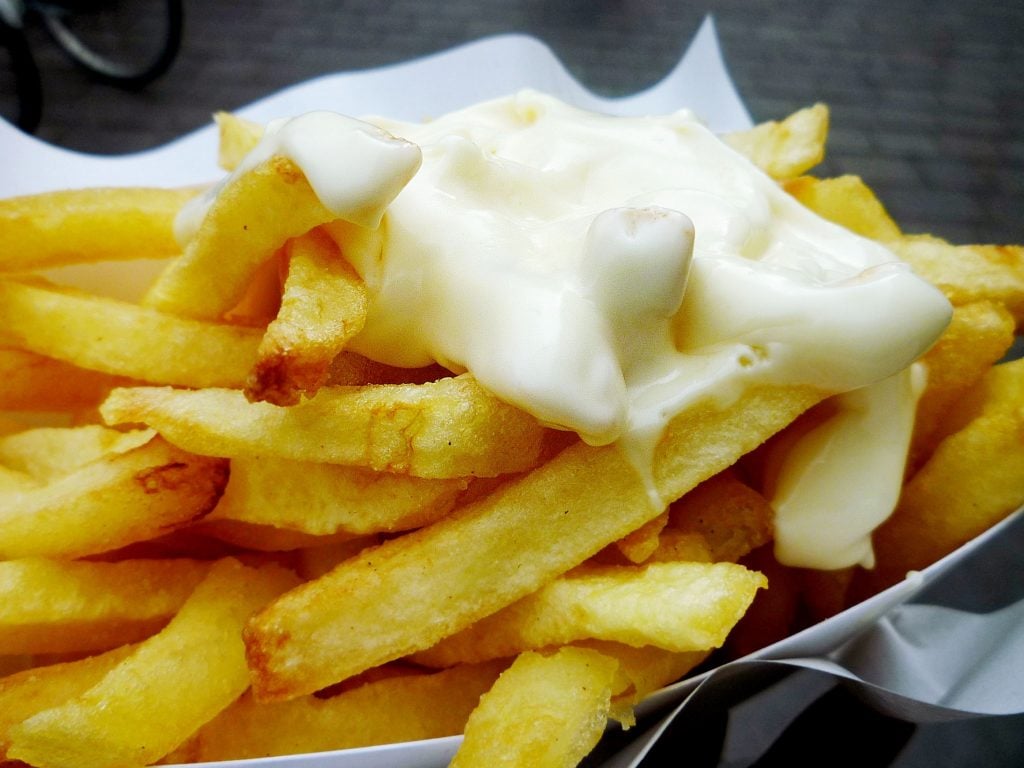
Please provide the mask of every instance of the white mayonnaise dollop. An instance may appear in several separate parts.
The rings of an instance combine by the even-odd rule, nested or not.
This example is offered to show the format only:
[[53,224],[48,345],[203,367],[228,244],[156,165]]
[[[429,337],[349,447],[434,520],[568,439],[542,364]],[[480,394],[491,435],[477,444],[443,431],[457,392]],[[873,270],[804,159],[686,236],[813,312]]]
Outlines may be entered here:
[[575,431],[592,444],[616,443],[648,479],[654,447],[668,419],[700,398],[728,405],[753,384],[812,385],[829,394],[856,390],[899,374],[931,345],[949,321],[950,306],[939,292],[912,274],[889,250],[812,214],[742,156],[724,144],[687,111],[651,118],[612,117],[583,111],[527,90],[416,125],[371,117],[365,131],[339,116],[276,126],[271,144],[255,153],[283,152],[300,165],[324,200],[349,200],[338,217],[357,224],[339,245],[368,285],[370,303],[366,326],[350,347],[376,360],[399,366],[421,366],[436,361],[454,371],[470,371],[490,391],[554,426]]

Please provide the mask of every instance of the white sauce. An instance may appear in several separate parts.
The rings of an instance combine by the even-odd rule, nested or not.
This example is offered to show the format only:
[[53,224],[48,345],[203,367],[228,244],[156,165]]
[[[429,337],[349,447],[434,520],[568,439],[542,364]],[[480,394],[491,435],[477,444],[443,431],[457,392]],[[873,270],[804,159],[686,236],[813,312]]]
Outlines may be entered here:
[[775,556],[782,564],[829,570],[858,565],[870,568],[875,565],[870,533],[890,515],[899,498],[917,403],[926,382],[925,367],[916,364],[880,382],[832,398],[836,412],[805,435],[790,448],[781,465],[771,503],[775,512]]
[[729,404],[751,384],[815,385],[830,394],[855,390],[898,374],[931,345],[949,321],[950,306],[939,292],[913,275],[889,250],[815,216],[685,111],[662,117],[622,119],[585,112],[530,90],[417,125],[372,118],[380,130],[341,116],[302,117],[278,126],[257,159],[273,151],[289,156],[307,173],[325,202],[341,200],[338,217],[378,230],[341,241],[344,254],[365,279],[371,298],[367,323],[351,348],[381,362],[416,367],[436,361],[454,371],[468,370],[492,392],[554,426],[574,430],[592,444],[617,443],[648,480],[653,449],[668,419],[699,398]]

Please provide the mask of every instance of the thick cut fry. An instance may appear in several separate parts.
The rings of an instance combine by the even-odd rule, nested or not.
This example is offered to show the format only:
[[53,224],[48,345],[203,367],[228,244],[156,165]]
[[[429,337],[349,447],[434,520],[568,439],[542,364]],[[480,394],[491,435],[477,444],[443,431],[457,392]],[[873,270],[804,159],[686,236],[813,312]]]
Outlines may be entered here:
[[588,638],[612,641],[636,647],[652,646],[678,652],[706,650],[719,647],[752,602],[757,589],[767,586],[763,576],[734,563],[655,563],[642,568],[583,568],[560,578],[413,657],[418,663],[441,667],[514,656],[523,651],[561,645]]
[[279,405],[294,405],[301,395],[312,396],[326,383],[332,361],[365,324],[368,295],[361,279],[341,255],[331,238],[315,230],[287,244],[288,272],[277,316],[269,325],[259,347],[255,366],[247,381],[246,394],[250,400],[264,400]]
[[451,764],[452,768],[496,768],[500,766],[530,766],[534,768],[570,768],[577,765],[596,745],[607,723],[617,661],[590,649],[566,647],[547,657],[533,652],[522,655],[502,674],[489,692],[485,694],[467,722],[464,740]]
[[798,176],[821,162],[824,156],[829,123],[829,110],[824,104],[818,104],[793,113],[783,120],[763,122],[750,129],[723,135],[723,140],[735,149],[745,155],[772,177],[781,180]]
[[148,292],[144,303],[162,311],[199,319],[216,320],[238,303],[255,271],[285,242],[337,217],[324,207],[298,167],[291,161],[275,155],[247,172],[230,179],[217,195],[196,234],[188,243],[184,253],[172,262]]
[[77,557],[108,551],[157,536],[200,518],[212,509],[226,482],[227,465],[226,461],[187,454],[158,437],[145,445],[107,460],[94,462],[39,488],[5,493],[0,506],[0,558],[9,559],[34,556]]
[[252,612],[295,583],[293,575],[282,569],[270,567],[257,570],[242,566],[234,559],[218,562],[171,622],[160,633],[147,640],[89,690],[59,706],[39,712],[10,730],[9,756],[43,768],[99,768],[149,764],[171,751],[243,693],[249,682],[239,630]]
[[[346,562],[327,575],[293,591],[254,618],[247,630],[247,649],[257,694],[262,699],[286,698],[312,691],[377,665],[423,649],[528,594],[663,511],[652,503],[648,487],[614,447],[596,448],[577,443],[545,465],[433,525],[391,541]],[[813,391],[800,389],[754,388],[740,404],[723,410],[703,403],[674,418],[655,453],[654,481],[664,499],[676,498],[728,465],[790,422],[821,397]]]
[[263,136],[264,130],[263,126],[259,123],[245,119],[231,113],[221,111],[214,114],[214,119],[218,129],[218,166],[227,171],[233,171],[240,163],[246,154],[252,150]]
[[939,238],[927,235],[912,235],[885,243],[901,258],[909,263],[917,274],[940,289],[955,306],[985,300],[1002,302],[1015,317],[1018,328],[1024,326],[1024,246],[974,245],[953,245]]
[[784,186],[787,191],[820,216],[839,224],[856,233],[872,239],[887,241],[899,238],[902,234],[896,222],[891,218],[881,202],[874,193],[858,176],[846,175],[840,177],[821,179],[803,176],[787,181]]
[[927,462],[907,483],[895,512],[875,533],[873,537],[877,566],[869,578],[876,590],[903,578],[908,571],[923,568],[985,530],[1024,503],[1024,406],[1020,395],[1024,390],[1024,359],[994,367],[985,378],[1004,378],[1008,380],[990,388],[991,397],[983,406],[978,416],[940,442]]
[[146,638],[166,624],[207,572],[208,564],[201,561],[176,559],[156,560],[130,560],[114,563],[75,561],[59,561],[31,558],[0,562],[0,654],[90,652],[107,649]]
[[174,761],[193,762],[276,756],[395,743],[448,736],[461,733],[471,712],[508,663],[501,661],[478,665],[467,665],[429,674],[406,674],[369,682],[326,698],[311,695],[283,702],[259,703],[248,693],[205,726],[169,758]]
[[56,358],[84,368],[153,383],[200,387],[211,386],[242,386],[255,360],[261,334],[259,329],[187,320],[129,303],[79,292],[72,289],[2,280],[0,284],[0,343]]
[[14,411],[71,411],[96,407],[114,387],[128,385],[133,382],[125,378],[83,369],[66,362],[24,350],[7,348],[0,348],[0,409]]
[[1000,303],[984,301],[955,307],[951,323],[941,337],[923,359],[928,371],[927,386],[918,405],[908,463],[910,472],[915,471],[934,449],[937,442],[955,428],[948,417],[950,407],[984,376],[991,366],[1000,360],[1011,346],[1014,339],[1014,319]]
[[742,482],[734,471],[728,470],[708,479],[673,504],[670,511],[670,530],[685,534],[699,534],[708,545],[713,561],[734,562],[772,539],[774,513],[768,501],[759,493]]
[[212,520],[208,518],[193,526],[196,532],[242,548],[259,552],[281,552],[345,542],[355,538],[352,534],[343,532],[330,535],[314,535],[299,531],[255,523],[225,519]]
[[121,188],[92,188],[52,192],[0,200],[0,271],[17,272],[85,262],[167,257],[181,252],[172,230],[175,216],[187,200],[195,196],[195,189]]
[[42,427],[26,430],[0,438],[0,464],[23,472],[39,480],[47,481],[60,477],[93,461],[116,454],[121,454],[139,447],[150,441],[156,434],[151,430],[134,430],[122,431],[98,425],[84,425],[79,427]]
[[126,645],[95,656],[90,656],[79,660],[28,669],[0,679],[0,762],[5,757],[9,744],[7,733],[14,726],[39,712],[52,708],[80,695],[99,682],[111,669],[122,661],[134,650],[134,646]]
[[276,459],[235,458],[231,460],[231,474],[223,496],[208,520],[232,520],[269,525],[320,536],[343,532],[358,534],[399,531],[423,526],[438,519],[451,510],[468,484],[467,478],[429,479],[369,471],[363,468]]
[[641,563],[646,561],[658,550],[661,534],[669,519],[667,511],[616,542],[615,546],[626,559],[633,563]]
[[481,388],[471,376],[461,376],[421,385],[390,385],[324,388],[314,397],[287,408],[265,403],[249,403],[240,391],[212,389],[190,391],[165,388],[131,388],[114,390],[100,409],[108,424],[140,422],[151,426],[176,445],[199,454],[232,457],[276,457],[295,460],[346,464],[423,477],[490,476],[532,468],[540,457],[545,432],[535,418],[503,402]]

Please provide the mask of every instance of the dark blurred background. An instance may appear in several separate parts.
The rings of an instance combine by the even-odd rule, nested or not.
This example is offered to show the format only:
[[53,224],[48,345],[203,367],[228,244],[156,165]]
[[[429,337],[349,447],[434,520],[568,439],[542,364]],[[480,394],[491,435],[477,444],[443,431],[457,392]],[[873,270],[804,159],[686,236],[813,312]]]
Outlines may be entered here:
[[[122,153],[152,147],[205,124],[214,110],[235,108],[281,88],[321,74],[389,64],[496,33],[529,32],[545,41],[580,81],[602,95],[626,95],[657,82],[672,67],[707,12],[714,15],[724,54],[734,79],[755,120],[776,119],[818,100],[833,110],[828,159],[820,174],[859,173],[873,186],[906,231],[928,231],[959,242],[1024,242],[1021,213],[1024,185],[1024,3],[965,0],[795,0],[686,3],[663,0],[394,0],[251,0],[247,2],[185,0],[180,49],[165,73],[141,89],[126,90],[97,79],[69,61],[37,19],[27,18],[23,35],[37,65],[42,99],[36,135],[49,142],[88,153]],[[893,748],[859,764],[928,768],[951,765],[1024,766],[1024,718],[1016,717],[919,728],[903,750]],[[66,22],[98,47],[115,43],[144,58],[159,49],[165,23],[164,0],[99,3],[80,0],[69,5],[109,7]],[[19,112],[13,55],[0,53],[0,114],[13,121]],[[838,732],[855,741],[871,740],[879,725],[851,712],[848,726],[838,714]],[[1016,563],[1020,544],[1005,549],[1002,562]],[[844,762],[811,750],[815,764]],[[0,20],[11,9],[23,3],[0,0]]]

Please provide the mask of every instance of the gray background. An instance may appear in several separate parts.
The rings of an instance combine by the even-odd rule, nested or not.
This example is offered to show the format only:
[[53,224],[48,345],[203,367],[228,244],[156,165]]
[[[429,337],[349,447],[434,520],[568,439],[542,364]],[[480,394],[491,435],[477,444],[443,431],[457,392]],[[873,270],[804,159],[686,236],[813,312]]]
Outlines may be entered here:
[[[205,124],[214,110],[235,108],[280,88],[317,75],[396,62],[490,34],[513,31],[532,33],[544,40],[584,84],[604,95],[628,94],[656,82],[669,70],[707,12],[714,13],[726,62],[755,120],[779,118],[814,101],[828,102],[832,111],[829,158],[819,174],[857,173],[869,181],[906,231],[928,231],[959,242],[1024,242],[1020,215],[1024,182],[1024,2],[881,0],[680,3],[663,0],[455,0],[448,2],[361,0],[254,0],[244,2],[185,0],[185,33],[180,54],[168,74],[140,92],[128,93],[94,81],[67,61],[37,25],[27,30],[43,81],[43,118],[37,134],[48,142],[88,152],[119,153],[151,147]],[[1024,718],[1013,717],[920,728],[893,764],[902,768],[954,765],[1024,766]],[[1016,534],[945,585],[946,597],[968,604],[981,595],[989,606],[1022,596],[1019,557],[1024,536],[1019,525]],[[10,117],[16,108],[10,69],[0,58],[0,114]],[[138,1],[131,26],[145,32],[156,4]],[[856,731],[849,738],[870,739],[872,734]],[[809,748],[807,758],[816,762],[819,753]]]

